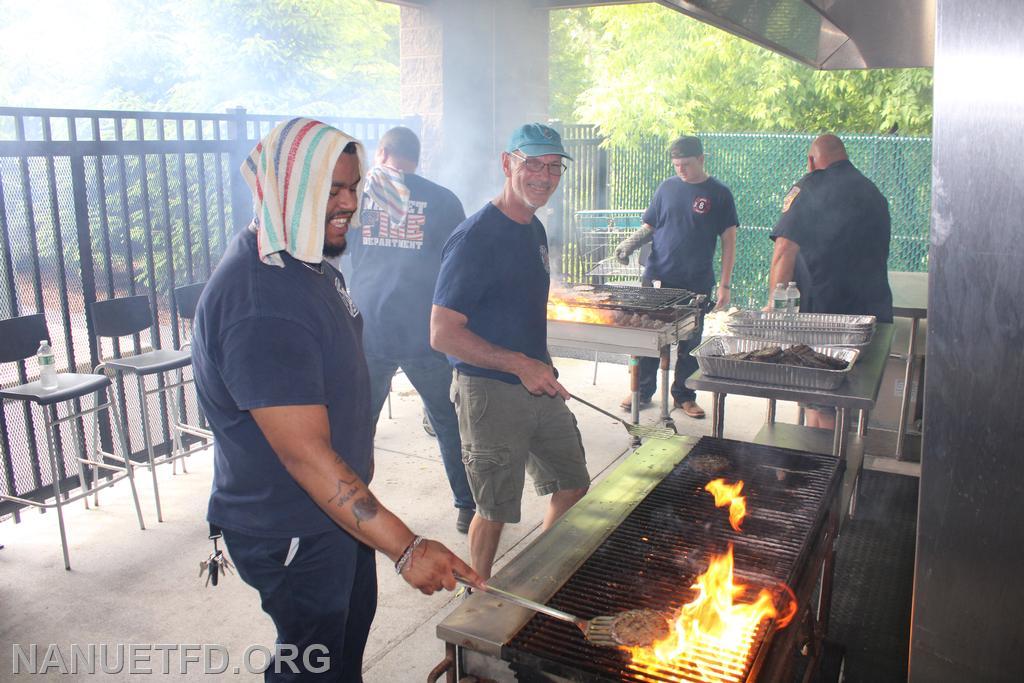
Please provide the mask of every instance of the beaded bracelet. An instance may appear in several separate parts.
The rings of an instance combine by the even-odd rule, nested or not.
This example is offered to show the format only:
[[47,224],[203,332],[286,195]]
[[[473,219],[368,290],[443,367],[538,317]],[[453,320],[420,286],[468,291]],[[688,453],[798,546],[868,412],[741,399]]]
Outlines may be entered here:
[[395,563],[395,572],[400,575],[411,560],[414,552],[419,545],[425,540],[423,537],[417,535],[409,544]]

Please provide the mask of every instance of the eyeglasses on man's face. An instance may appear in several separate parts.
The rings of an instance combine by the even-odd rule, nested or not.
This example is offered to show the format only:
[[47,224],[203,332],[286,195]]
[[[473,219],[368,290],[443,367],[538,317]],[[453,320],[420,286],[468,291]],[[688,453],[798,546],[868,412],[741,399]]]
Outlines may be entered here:
[[542,162],[538,157],[525,157],[516,152],[511,152],[511,156],[521,161],[526,170],[532,173],[538,173],[546,169],[549,174],[553,176],[561,176],[567,169],[567,165],[561,161],[557,161],[549,163]]

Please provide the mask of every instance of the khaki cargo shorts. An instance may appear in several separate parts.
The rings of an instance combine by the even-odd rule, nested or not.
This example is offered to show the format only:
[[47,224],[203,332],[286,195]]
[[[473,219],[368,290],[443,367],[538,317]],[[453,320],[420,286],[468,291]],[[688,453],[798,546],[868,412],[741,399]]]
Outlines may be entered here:
[[575,418],[561,397],[533,396],[520,384],[513,385],[499,380],[468,375],[454,370],[451,396],[457,410],[462,444],[462,457],[479,516],[491,521],[517,524],[520,520],[522,495],[525,483],[525,473],[529,472],[538,496],[562,490],[586,488],[590,484],[581,437]]

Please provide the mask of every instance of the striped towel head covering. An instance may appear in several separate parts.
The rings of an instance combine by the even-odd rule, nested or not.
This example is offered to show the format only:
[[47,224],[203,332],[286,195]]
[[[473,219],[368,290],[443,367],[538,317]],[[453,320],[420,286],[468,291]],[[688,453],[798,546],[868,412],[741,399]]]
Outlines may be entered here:
[[399,226],[403,224],[407,215],[410,192],[405,183],[404,172],[381,165],[375,165],[368,173],[364,192],[376,204],[386,209],[392,225]]
[[[322,262],[326,213],[333,172],[339,156],[351,141],[356,144],[361,179],[365,168],[363,147],[354,138],[322,122],[305,118],[295,118],[277,125],[257,144],[241,167],[241,173],[254,195],[254,224],[257,234],[260,259],[265,264],[283,267],[285,263],[278,252],[285,251],[298,260],[314,264]],[[350,227],[356,227],[360,211],[357,206]],[[361,198],[361,186],[355,195]]]

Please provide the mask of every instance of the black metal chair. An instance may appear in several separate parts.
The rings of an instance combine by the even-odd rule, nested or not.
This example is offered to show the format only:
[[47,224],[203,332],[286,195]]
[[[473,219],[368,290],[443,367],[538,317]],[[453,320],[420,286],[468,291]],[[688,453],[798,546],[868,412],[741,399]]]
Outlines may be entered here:
[[[206,283],[201,282],[178,287],[173,290],[174,299],[179,321],[179,337],[181,341],[179,348],[185,349],[190,347],[194,320],[198,301]],[[213,434],[208,428],[200,426],[182,424],[181,429],[212,444]],[[200,409],[200,421],[206,425],[205,418]],[[182,370],[179,370],[179,382],[183,379]]]
[[[124,377],[131,375],[135,377],[142,420],[143,439],[148,460],[136,464],[149,467],[152,477],[158,521],[163,522],[156,471],[156,466],[181,460],[185,472],[183,459],[206,447],[209,432],[201,431],[183,421],[180,416],[185,415],[176,389],[192,382],[183,380],[181,370],[192,363],[189,350],[155,348],[138,354],[103,360],[96,368],[96,372],[110,371],[124,387]],[[148,297],[141,295],[91,303],[94,333],[98,339],[104,337],[115,339],[136,334],[151,327],[153,319]],[[168,396],[170,404],[168,425],[172,440],[171,449],[165,454],[156,456],[152,437],[148,397],[162,393]],[[184,433],[199,437],[199,441],[185,448],[181,438]],[[156,376],[156,388],[147,389],[145,379]],[[175,372],[172,378],[165,374]]]
[[[69,555],[62,506],[83,499],[88,510],[88,496],[123,479],[128,479],[141,530],[145,529],[125,433],[118,411],[113,408],[110,391],[111,380],[104,374],[57,373],[58,388],[44,390],[38,380],[21,385],[0,389],[0,400],[20,401],[39,406],[43,416],[54,499],[52,504],[0,493],[0,498],[39,508],[56,508],[65,568],[70,569]],[[41,339],[50,339],[44,314],[34,314],[0,321],[0,363],[22,361],[33,356]],[[65,475],[63,457],[58,465],[57,432],[62,423],[71,422],[80,489],[78,493],[66,497],[61,482]],[[102,451],[99,435],[99,413],[107,410],[114,428],[115,441],[120,445],[122,457]],[[93,430],[93,445],[83,448],[79,438],[78,419],[92,414]],[[82,408],[74,400],[84,398],[92,393],[95,399],[93,408]],[[61,404],[68,405],[67,414],[62,418],[58,412]],[[114,473],[110,477],[100,478],[99,469]],[[92,468],[90,481],[83,466]]]
[[198,283],[176,287],[173,292],[179,320],[183,328],[181,337],[184,341],[179,348],[185,348],[189,345],[195,313],[199,298],[205,286],[205,282]]

